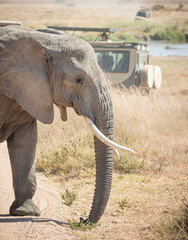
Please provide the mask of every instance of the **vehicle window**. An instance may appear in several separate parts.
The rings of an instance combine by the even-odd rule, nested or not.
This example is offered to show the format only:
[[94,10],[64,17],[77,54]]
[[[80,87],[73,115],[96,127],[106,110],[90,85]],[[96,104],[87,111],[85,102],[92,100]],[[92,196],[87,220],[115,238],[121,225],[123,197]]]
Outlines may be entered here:
[[112,51],[104,50],[98,51],[100,50],[95,50],[96,55],[99,66],[101,67],[103,71],[108,72],[128,72],[129,68],[129,59],[130,55],[129,51]]
[[146,12],[139,12],[138,11],[137,16],[146,17],[147,17],[147,16]]

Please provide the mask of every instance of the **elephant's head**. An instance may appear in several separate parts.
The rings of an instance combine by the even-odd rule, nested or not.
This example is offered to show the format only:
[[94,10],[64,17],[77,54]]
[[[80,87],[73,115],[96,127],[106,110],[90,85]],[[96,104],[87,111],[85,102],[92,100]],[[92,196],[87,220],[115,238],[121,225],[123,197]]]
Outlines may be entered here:
[[[105,79],[104,75],[97,63],[93,49],[89,44],[82,40],[64,35],[43,33],[19,27],[5,27],[0,42],[0,93],[16,100],[18,104],[32,116],[44,123],[51,123],[53,120],[53,102],[60,108],[62,121],[67,119],[66,107],[72,107],[78,115],[82,115],[91,120],[95,125],[99,131],[99,138],[101,138],[101,131],[108,139],[113,140],[113,111],[111,99]],[[111,188],[113,155],[112,148],[103,143],[104,139],[101,141],[95,137],[94,142],[95,147],[96,169],[96,184],[93,202],[89,217],[90,222],[97,222],[100,218],[106,206],[109,196]],[[107,145],[113,142],[107,140]]]

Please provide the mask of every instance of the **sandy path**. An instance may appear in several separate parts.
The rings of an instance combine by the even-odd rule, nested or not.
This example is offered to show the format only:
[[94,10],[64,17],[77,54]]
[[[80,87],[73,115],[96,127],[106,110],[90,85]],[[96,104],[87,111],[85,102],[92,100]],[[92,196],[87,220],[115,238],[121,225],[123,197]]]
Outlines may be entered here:
[[54,190],[43,176],[39,174],[37,176],[38,188],[34,199],[36,203],[40,208],[42,212],[41,217],[14,217],[9,215],[9,209],[10,205],[14,199],[14,196],[12,186],[12,181],[11,172],[6,143],[2,143],[4,144],[0,144],[0,240],[27,240],[31,239],[44,240],[56,240],[60,239],[65,240],[70,240],[75,239],[71,232],[71,231],[66,222],[62,221],[63,212],[62,212],[60,200],[57,192]]

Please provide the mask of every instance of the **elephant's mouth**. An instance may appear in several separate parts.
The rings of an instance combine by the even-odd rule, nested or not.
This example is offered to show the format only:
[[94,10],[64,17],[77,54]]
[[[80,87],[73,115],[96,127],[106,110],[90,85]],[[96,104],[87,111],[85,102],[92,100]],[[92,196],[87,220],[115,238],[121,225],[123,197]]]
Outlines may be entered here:
[[131,150],[131,149],[120,145],[116,143],[109,139],[101,133],[99,129],[97,128],[92,120],[86,117],[85,118],[85,119],[90,129],[98,139],[108,146],[110,146],[113,150],[116,157],[119,158],[119,155],[118,150],[123,151],[131,152],[132,153],[136,153],[135,151]]

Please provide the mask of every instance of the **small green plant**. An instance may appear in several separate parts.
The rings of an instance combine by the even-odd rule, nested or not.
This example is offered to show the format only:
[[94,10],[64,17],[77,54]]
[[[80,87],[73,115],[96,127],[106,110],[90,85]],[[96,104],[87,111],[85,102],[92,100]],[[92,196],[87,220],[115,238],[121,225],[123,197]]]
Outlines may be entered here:
[[128,202],[126,198],[124,198],[124,199],[118,202],[119,207],[120,207],[123,211],[126,206],[127,206]]
[[90,230],[95,227],[98,226],[100,226],[100,224],[95,224],[90,222],[89,219],[84,220],[83,218],[80,218],[80,222],[75,222],[73,223],[69,222],[69,225],[72,230],[79,230],[83,231]]
[[65,202],[65,205],[69,206],[73,205],[72,204],[75,200],[77,196],[77,194],[73,191],[66,189],[64,194],[62,194],[62,198]]

